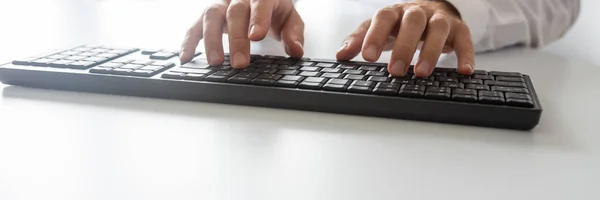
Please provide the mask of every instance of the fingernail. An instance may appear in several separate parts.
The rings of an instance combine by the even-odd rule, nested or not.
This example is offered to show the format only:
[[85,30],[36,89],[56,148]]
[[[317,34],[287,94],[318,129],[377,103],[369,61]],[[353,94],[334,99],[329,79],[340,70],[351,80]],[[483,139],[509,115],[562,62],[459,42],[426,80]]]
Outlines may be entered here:
[[466,64],[468,68],[469,68],[472,73],[474,69],[474,68],[472,64],[468,63]]
[[208,62],[212,65],[216,64],[219,60],[219,58],[220,58],[218,53],[216,53],[218,52],[213,50],[213,51],[209,52],[211,53],[207,55],[209,56],[208,58]]
[[238,52],[239,53],[235,53],[233,62],[235,67],[243,67],[243,64],[244,66],[247,60],[246,58],[242,53]]
[[256,31],[256,26],[258,25],[252,25],[250,29],[250,35],[253,35],[257,33],[255,33]]
[[301,48],[303,48],[303,46],[301,42],[297,41],[295,43]]
[[405,73],[405,69],[406,65],[404,61],[401,60],[397,60],[393,63],[392,68],[392,72],[397,75],[403,75]]
[[376,46],[373,45],[369,47],[365,50],[365,55],[368,59],[375,60],[377,56],[377,50]]
[[417,68],[417,71],[421,74],[429,74],[431,70],[431,67],[428,61],[424,60],[424,62],[423,60]]

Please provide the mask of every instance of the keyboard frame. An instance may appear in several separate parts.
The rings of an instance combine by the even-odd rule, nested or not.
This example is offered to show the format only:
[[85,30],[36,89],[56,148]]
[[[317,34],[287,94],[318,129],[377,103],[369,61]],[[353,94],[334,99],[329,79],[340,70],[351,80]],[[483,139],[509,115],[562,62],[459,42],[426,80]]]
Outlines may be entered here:
[[[530,130],[536,127],[539,123],[543,111],[531,79],[528,75],[523,74],[526,84],[530,87],[531,95],[535,107],[529,108],[435,100],[394,96],[384,96],[343,92],[321,91],[306,89],[213,82],[165,79],[161,78],[161,75],[178,66],[176,61],[177,66],[168,69],[151,77],[139,77],[116,75],[96,74],[90,73],[85,70],[12,65],[12,63],[0,64],[0,82],[9,85],[46,89],[105,94],[191,101],[297,110],[363,116],[464,125],[521,130]],[[311,59],[309,61],[360,64],[367,64],[366,62],[348,61],[343,62],[329,59]],[[126,57],[142,52],[137,51],[121,57]],[[375,63],[384,66],[388,65],[384,63]]]

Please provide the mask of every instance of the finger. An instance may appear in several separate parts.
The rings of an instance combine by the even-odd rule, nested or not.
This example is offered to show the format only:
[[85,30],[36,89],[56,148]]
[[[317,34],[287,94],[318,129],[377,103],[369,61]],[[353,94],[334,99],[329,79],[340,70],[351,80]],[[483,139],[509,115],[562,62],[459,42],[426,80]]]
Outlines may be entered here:
[[180,53],[180,62],[182,63],[186,63],[192,60],[199,42],[203,37],[203,15],[202,15],[187,32],[182,43]]
[[387,7],[378,11],[377,14],[373,17],[371,25],[368,30],[366,34],[362,48],[362,54],[363,58],[367,61],[374,62],[378,60],[380,56],[386,42],[392,30],[396,25],[401,14],[392,7]]
[[219,6],[215,6],[208,8],[204,14],[204,37],[205,51],[207,54],[208,63],[213,66],[220,65],[224,62],[224,54],[222,36],[223,38],[223,28],[225,23],[226,11],[227,8],[224,4]]
[[268,32],[269,28],[271,24],[271,19],[273,11],[274,1],[272,0],[252,0],[251,6],[250,29],[249,38],[254,41],[258,41],[264,39]]
[[242,68],[246,68],[249,64],[250,48],[250,41],[248,37],[249,18],[250,12],[250,5],[243,0],[234,0],[229,6],[226,14],[229,42],[230,53],[233,57],[231,59],[232,63],[232,67],[238,69]]
[[357,56],[361,51],[363,45],[364,39],[371,24],[372,20],[368,20],[360,24],[359,27],[346,38],[342,44],[342,47],[338,51],[336,55],[337,60],[350,60]]
[[425,77],[430,75],[435,67],[443,50],[450,31],[450,26],[449,22],[445,16],[441,14],[434,14],[430,19],[427,26],[426,34],[424,43],[419,56],[419,60],[415,68],[415,74],[419,77]]
[[290,15],[290,16],[282,29],[281,34],[282,41],[285,46],[285,50],[287,54],[291,57],[296,58],[302,58],[304,53],[303,49],[304,41],[304,23],[301,18],[299,14],[294,10]]
[[474,57],[474,49],[470,32],[469,28],[463,24],[457,28],[456,34],[454,37],[456,41],[453,42],[457,57],[458,62],[457,65],[457,69],[460,74],[466,75],[470,75],[473,73],[475,64]]
[[405,10],[401,18],[400,27],[397,38],[392,51],[392,54],[388,69],[390,73],[395,76],[404,76],[412,60],[424,31],[427,23],[427,17],[425,11],[418,7],[412,7]]

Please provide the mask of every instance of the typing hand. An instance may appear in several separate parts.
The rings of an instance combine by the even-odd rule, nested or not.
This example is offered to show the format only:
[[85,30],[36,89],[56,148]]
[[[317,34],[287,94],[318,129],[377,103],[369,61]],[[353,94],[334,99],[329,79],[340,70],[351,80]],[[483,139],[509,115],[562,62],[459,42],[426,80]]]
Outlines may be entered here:
[[388,71],[395,76],[404,76],[406,73],[420,42],[423,41],[421,52],[414,69],[415,76],[424,77],[429,76],[433,71],[441,54],[455,50],[458,60],[458,73],[469,75],[473,73],[474,59],[474,52],[469,29],[461,19],[458,13],[451,5],[441,1],[430,1],[420,0],[415,2],[398,4],[381,9],[370,19],[362,23],[354,32],[350,34],[337,54],[337,60],[350,60],[361,52],[363,57],[367,61],[374,62],[378,60],[382,52],[392,50],[391,59],[388,66]]
[[205,49],[208,61],[210,65],[221,65],[224,61],[224,53],[222,39],[224,33],[228,33],[229,45],[229,50],[232,67],[237,69],[248,67],[250,58],[250,41],[259,41],[265,38],[267,34],[271,33],[277,40],[282,40],[287,54],[292,57],[299,58],[303,57],[304,31],[304,23],[295,9],[291,0],[224,0],[223,3],[216,4],[208,7],[197,21],[188,31],[183,43],[182,50],[180,58],[181,62],[188,62],[192,59],[196,48],[200,40],[204,39]]

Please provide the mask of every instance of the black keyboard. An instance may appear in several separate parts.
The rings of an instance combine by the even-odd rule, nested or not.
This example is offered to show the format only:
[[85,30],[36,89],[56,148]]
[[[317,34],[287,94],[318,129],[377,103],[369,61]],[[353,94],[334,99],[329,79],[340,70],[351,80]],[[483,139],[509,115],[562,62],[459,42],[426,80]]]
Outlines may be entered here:
[[375,63],[292,58],[266,55],[251,55],[251,65],[244,69],[232,69],[227,56],[222,66],[209,66],[200,51],[192,62],[179,64],[177,52],[162,49],[146,50],[135,48],[113,48],[105,46],[80,46],[18,60],[0,66],[0,81],[6,84],[40,88],[134,96],[231,104],[301,110],[411,120],[523,130],[533,129],[539,122],[542,109],[529,76],[516,72],[505,72],[476,70],[472,76],[461,75],[453,68],[436,68],[432,76],[424,78],[414,76],[411,69],[405,77],[394,77],[389,74],[385,63]]

